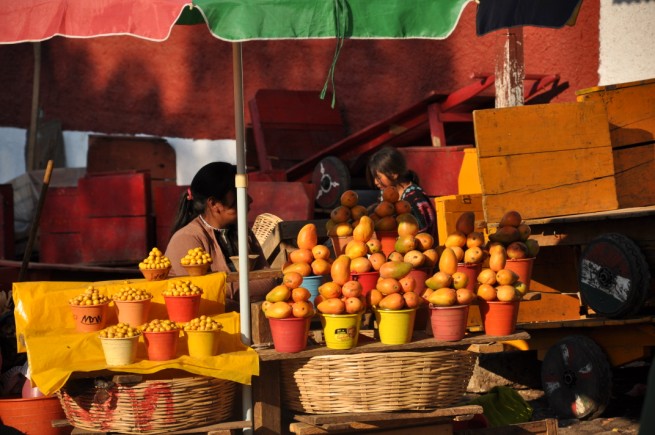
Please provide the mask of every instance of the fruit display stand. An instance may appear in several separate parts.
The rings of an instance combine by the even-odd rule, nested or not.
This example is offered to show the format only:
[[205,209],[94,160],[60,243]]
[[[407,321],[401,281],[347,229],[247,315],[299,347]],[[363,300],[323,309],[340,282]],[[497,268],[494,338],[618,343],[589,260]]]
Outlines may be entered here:
[[[415,331],[411,342],[397,345],[386,345],[373,338],[373,330],[361,330],[357,347],[340,350],[327,348],[321,343],[308,345],[306,350],[296,353],[279,353],[272,348],[256,347],[261,363],[259,376],[253,380],[255,430],[265,433],[286,433],[287,429],[295,433],[328,433],[332,431],[352,431],[378,429],[378,433],[400,427],[429,425],[433,428],[449,429],[455,417],[478,414],[483,411],[473,406],[460,406],[470,373],[449,380],[446,375],[441,381],[445,384],[428,394],[433,394],[432,406],[415,409],[390,410],[394,405],[382,403],[380,411],[375,411],[375,403],[363,403],[361,395],[352,402],[352,409],[360,410],[366,407],[369,412],[336,412],[320,413],[328,408],[326,403],[303,404],[299,395],[304,390],[294,385],[294,373],[308,361],[326,363],[323,373],[309,378],[310,385],[301,387],[329,393],[320,384],[321,376],[328,376],[331,359],[340,359],[334,366],[345,366],[363,358],[373,358],[373,362],[363,370],[352,370],[352,384],[362,385],[362,389],[372,389],[374,395],[376,364],[384,364],[376,360],[399,358],[404,354],[425,355],[444,358],[455,355],[468,356],[456,362],[466,371],[467,365],[476,359],[472,352],[500,352],[504,350],[503,342],[510,340],[529,340],[529,333],[518,331],[511,335],[502,337],[490,337],[480,333],[469,334],[466,338],[456,342],[438,342],[424,331]],[[377,405],[393,392],[387,391],[381,395]],[[438,371],[433,374],[433,382],[441,382]],[[344,403],[350,399],[349,393],[344,393]],[[398,366],[395,370],[400,376],[402,369]],[[444,367],[452,367],[443,359]],[[331,402],[340,401],[332,397]],[[455,389],[448,392],[450,386]],[[348,406],[346,402],[339,406]],[[453,368],[453,373],[460,373]]]
[[[81,282],[34,282],[14,283],[13,294],[16,309],[16,333],[19,351],[27,353],[32,379],[44,394],[58,393],[69,422],[75,426],[74,433],[95,433],[107,431],[114,433],[156,433],[178,431],[187,432],[194,425],[194,433],[218,433],[251,426],[251,422],[229,419],[237,413],[234,405],[239,384],[251,385],[253,375],[258,375],[259,365],[257,352],[241,343],[239,313],[224,313],[226,273],[214,273],[202,276],[170,278],[189,280],[203,290],[199,314],[209,315],[223,326],[219,334],[219,355],[194,359],[189,354],[186,341],[180,336],[175,359],[163,361],[150,361],[145,348],[140,342],[135,363],[121,366],[108,366],[97,332],[80,333],[76,331],[68,300],[90,286],[103,290],[109,296],[125,285],[127,281]],[[129,285],[143,288],[153,295],[150,319],[167,319],[167,311],[162,294],[169,281],[148,281],[141,279],[129,281]],[[116,324],[116,314],[112,308],[106,321],[108,325]],[[188,397],[188,391],[205,392],[203,401],[201,395]],[[122,412],[119,405],[134,412]],[[149,406],[156,408],[156,412],[147,411]],[[98,390],[98,382],[105,386]]]
[[[652,189],[643,188],[653,183],[652,137],[655,133],[655,79],[577,91],[578,102],[481,110],[473,113],[480,192],[436,198],[439,235],[452,231],[457,215],[465,211],[474,211],[476,221],[489,234],[494,233],[504,212],[518,209],[541,247],[533,268],[530,290],[541,294],[541,301],[520,306],[517,327],[530,332],[531,341],[511,343],[519,350],[537,350],[537,357],[548,366],[557,366],[561,354],[551,349],[560,348],[586,356],[596,362],[592,371],[593,384],[606,384],[610,368],[648,358],[655,343],[655,327],[652,314],[655,234],[651,225],[655,212]],[[556,367],[546,378],[559,380],[570,396],[556,399],[569,417],[589,418],[602,412],[610,397],[590,390],[589,386],[563,373],[576,367]],[[581,394],[592,397],[583,412],[571,413],[571,403]],[[479,310],[472,308],[469,315],[469,329],[480,326]]]

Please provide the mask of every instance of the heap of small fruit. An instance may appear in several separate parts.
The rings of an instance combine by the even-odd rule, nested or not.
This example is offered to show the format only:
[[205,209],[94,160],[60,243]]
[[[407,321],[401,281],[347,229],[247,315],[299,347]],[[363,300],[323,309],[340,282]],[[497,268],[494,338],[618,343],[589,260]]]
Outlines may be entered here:
[[155,319],[142,326],[142,331],[152,333],[160,332],[175,331],[180,329],[176,322],[166,319],[161,320],[159,319]]
[[99,338],[127,338],[136,337],[141,335],[141,330],[126,323],[118,323],[118,324],[110,326],[104,329],[99,332]]
[[332,236],[347,237],[352,235],[355,227],[358,223],[362,216],[366,216],[367,212],[366,208],[358,203],[358,193],[352,190],[347,190],[340,196],[340,204],[331,211],[330,216],[326,224],[326,228],[328,236]]
[[478,298],[488,301],[503,301],[507,302],[511,301],[520,300],[528,291],[526,284],[519,280],[518,276],[514,271],[503,268],[496,271],[488,268],[482,270],[477,276],[478,286],[476,291]]
[[184,331],[217,331],[222,329],[222,324],[216,321],[210,317],[205,315],[201,315],[201,316],[193,319],[188,322],[184,327]]
[[452,250],[456,258],[458,263],[475,264],[480,264],[485,260],[486,254],[484,249],[485,241],[485,237],[483,233],[479,231],[475,231],[475,216],[473,212],[465,212],[461,214],[456,222],[455,231],[449,233],[444,243],[445,248]]
[[127,286],[122,288],[116,293],[111,296],[114,301],[140,301],[152,299],[153,295],[145,289],[139,289]]
[[363,290],[362,285],[357,281],[353,280],[349,280],[341,284],[334,281],[329,281],[320,285],[318,289],[319,294],[315,299],[314,303],[318,311],[324,314],[352,314],[363,313],[366,307],[366,299],[362,295]]
[[310,301],[311,295],[309,290],[301,286],[304,277],[298,272],[292,271],[284,273],[282,283],[278,285],[268,292],[262,305],[262,309],[266,317],[280,319],[292,317],[307,318],[314,316],[315,312],[314,307]]
[[169,259],[156,247],[151,249],[148,255],[143,261],[139,263],[139,269],[166,269],[171,267],[171,263]]
[[167,287],[162,293],[163,296],[194,296],[203,294],[203,290],[192,282],[188,280],[171,280],[167,282]]
[[212,264],[212,258],[210,254],[205,251],[203,247],[197,247],[188,250],[186,255],[181,259],[181,264],[184,266],[191,266],[208,264]]
[[504,214],[499,223],[497,231],[489,235],[490,246],[501,245],[504,249],[506,253],[506,257],[510,259],[520,259],[536,257],[539,250],[539,246],[537,241],[529,238],[531,234],[531,229],[529,225],[523,222],[522,217],[518,211],[510,210]]
[[391,186],[387,186],[382,191],[382,201],[376,205],[373,211],[369,216],[375,223],[375,231],[395,231],[398,225],[397,217],[411,213],[411,206],[409,202],[400,199],[400,195],[396,188]]
[[469,305],[475,300],[476,296],[474,291],[469,289],[469,278],[467,274],[458,270],[458,261],[456,253],[452,248],[445,247],[439,259],[438,266],[438,271],[425,281],[426,289],[422,296],[428,302],[434,306],[439,307],[458,305]]
[[415,278],[409,273],[413,270],[413,265],[407,262],[390,260],[382,264],[378,271],[380,275],[375,287],[366,295],[367,303],[374,308],[395,310],[409,308],[416,308],[420,306],[423,301],[420,295],[415,292],[417,285]]
[[100,292],[100,290],[92,286],[88,286],[85,291],[81,294],[69,300],[69,304],[71,305],[90,306],[107,304],[110,301],[108,297]]
[[318,243],[317,227],[312,223],[308,223],[302,227],[297,236],[297,244],[298,248],[289,253],[289,263],[283,267],[283,273],[292,272],[296,272],[303,276],[318,275],[325,275],[329,273],[332,262],[330,249],[326,246]]

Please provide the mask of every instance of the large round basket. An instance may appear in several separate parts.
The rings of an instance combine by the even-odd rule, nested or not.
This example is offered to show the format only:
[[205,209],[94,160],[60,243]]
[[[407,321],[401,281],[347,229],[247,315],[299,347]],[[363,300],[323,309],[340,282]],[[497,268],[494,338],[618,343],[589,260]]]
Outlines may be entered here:
[[[110,378],[82,379],[71,380],[58,393],[64,411],[69,422],[76,428],[95,431],[135,434],[165,433],[173,431],[205,426],[227,420],[232,414],[236,383],[229,381],[207,377],[181,377],[170,379],[150,379],[132,383],[112,382]],[[120,376],[119,378],[137,378],[141,376]]]
[[361,354],[316,356],[308,359],[286,360],[282,362],[282,396],[285,406],[294,411],[315,414],[435,409],[452,405],[462,400],[473,371],[476,355],[468,351],[450,350],[446,351],[366,353]]

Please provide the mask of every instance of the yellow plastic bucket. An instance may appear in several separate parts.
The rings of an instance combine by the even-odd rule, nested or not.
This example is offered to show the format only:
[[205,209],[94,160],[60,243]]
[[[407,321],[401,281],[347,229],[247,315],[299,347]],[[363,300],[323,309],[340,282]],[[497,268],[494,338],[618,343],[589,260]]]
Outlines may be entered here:
[[411,342],[413,332],[416,313],[416,307],[410,309],[392,310],[376,309],[380,341],[384,344],[403,344]]
[[134,337],[124,338],[100,338],[106,362],[108,366],[117,366],[128,365],[134,363],[136,359],[139,335]]
[[321,314],[321,321],[323,328],[326,347],[333,349],[349,349],[355,347],[358,341],[359,332],[361,324],[361,314]]
[[218,355],[219,343],[219,330],[205,331],[189,330],[191,331],[184,331],[187,336],[187,342],[189,354],[191,357],[200,358]]

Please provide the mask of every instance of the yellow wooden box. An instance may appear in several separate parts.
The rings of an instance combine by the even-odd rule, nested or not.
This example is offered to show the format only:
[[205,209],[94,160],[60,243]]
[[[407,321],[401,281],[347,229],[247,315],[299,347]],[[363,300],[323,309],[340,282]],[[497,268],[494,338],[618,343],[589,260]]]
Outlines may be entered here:
[[655,79],[590,88],[577,91],[577,101],[582,102],[600,102],[606,109],[614,160],[617,196],[620,208],[646,206],[655,204],[655,189],[643,187],[655,185]]
[[489,224],[498,223],[507,210],[518,210],[524,219],[537,218],[612,210],[618,208],[613,158],[605,107],[597,102],[580,103],[576,102],[478,110],[473,113],[482,195],[482,205],[485,221]]
[[444,245],[446,239],[449,234],[455,231],[455,225],[460,215],[465,212],[471,211],[475,213],[476,225],[476,231],[485,232],[484,217],[482,206],[482,196],[479,194],[464,195],[453,195],[438,197],[435,198],[435,207],[437,215],[437,226],[439,245]]

